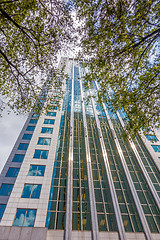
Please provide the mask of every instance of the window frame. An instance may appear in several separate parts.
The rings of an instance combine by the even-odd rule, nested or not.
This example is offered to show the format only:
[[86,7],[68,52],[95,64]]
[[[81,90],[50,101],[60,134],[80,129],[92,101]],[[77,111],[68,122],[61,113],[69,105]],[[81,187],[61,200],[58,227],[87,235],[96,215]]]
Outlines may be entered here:
[[[42,127],[41,132],[43,134],[53,134],[53,128]],[[43,129],[47,129],[46,132],[42,132]],[[49,128],[49,132],[48,130]],[[51,129],[51,133],[50,131]]]
[[44,123],[42,124],[47,124],[54,125],[55,121],[55,119],[44,119]]
[[[29,144],[30,143],[20,143],[17,150],[18,150],[25,151],[23,150],[27,151]],[[20,150],[20,146],[25,146],[21,149]]]
[[[25,155],[26,154],[15,154],[13,158],[12,162],[18,162],[22,163],[24,159]],[[15,161],[13,160],[17,157],[15,156],[23,156],[23,157],[22,161]],[[21,158],[22,157],[18,158],[21,159]]]
[[[34,159],[47,159],[48,157],[49,150],[35,149],[35,151],[33,157]],[[39,157],[35,157],[36,152],[37,152],[40,151],[40,156]],[[47,157],[43,158],[42,158],[43,152],[45,152]]]
[[[31,209],[17,208],[17,210],[14,218],[13,225],[12,226],[27,227],[34,227],[35,220],[37,211],[37,209]],[[30,211],[34,211],[34,217],[33,224],[29,225],[25,225],[26,220],[27,216],[27,214],[28,216]],[[22,213],[19,213],[20,211],[23,212],[25,211],[24,215],[24,219],[22,220],[22,224],[16,225],[18,224],[15,224],[17,214],[18,216],[19,214],[19,220],[20,218]]]
[[[21,196],[21,198],[34,199],[39,199],[40,197],[41,192],[42,184],[35,184],[25,183],[23,189]],[[34,188],[35,188],[36,185],[38,189],[38,193],[37,194],[36,192]],[[32,188],[27,190],[28,186],[32,186],[30,187]],[[25,193],[25,191],[29,191],[28,192],[29,195],[26,194],[28,193]],[[35,198],[34,196],[35,192],[37,195],[36,196]]]
[[[31,164],[28,172],[28,176],[34,176],[43,177],[45,173],[45,170],[46,166],[44,165],[39,165]],[[35,175],[29,175],[30,170],[31,172],[31,167],[33,166],[37,167],[36,168],[35,172],[36,170]],[[37,175],[37,172],[41,170],[37,168],[39,168],[40,167],[44,167],[44,170],[42,171],[43,173],[43,175]]]
[[[13,167],[9,167],[8,171],[7,172],[5,177],[12,177],[16,178],[18,176],[20,168]],[[10,171],[12,171],[11,169],[15,169],[13,171],[13,175],[11,176],[12,175],[8,176],[10,173]]]
[[[37,145],[43,145],[50,146],[51,142],[51,138],[39,137],[38,140]],[[47,143],[48,140],[48,145]]]
[[[0,196],[10,196],[11,193],[13,189],[14,184],[4,183],[2,183],[0,189]],[[6,189],[5,194],[1,194],[1,190],[4,185],[6,186],[7,185],[9,186],[5,187],[5,191]],[[9,190],[9,187],[13,187],[11,188]]]

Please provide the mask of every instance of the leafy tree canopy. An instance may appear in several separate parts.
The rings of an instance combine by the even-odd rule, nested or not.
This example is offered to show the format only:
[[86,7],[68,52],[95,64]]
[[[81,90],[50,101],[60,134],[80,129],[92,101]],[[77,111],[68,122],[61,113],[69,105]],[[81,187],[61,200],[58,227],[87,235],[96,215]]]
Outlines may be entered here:
[[1,0],[0,3],[0,68],[0,93],[2,97],[0,104],[0,109],[3,110],[4,105],[3,101],[5,96],[5,102],[7,102],[8,106],[16,112],[21,112],[30,111],[34,105],[36,101],[46,78],[52,71],[52,76],[55,76],[51,80],[55,82],[56,87],[61,85],[60,82],[59,74],[56,69],[53,70],[55,60],[57,55],[66,45],[72,41],[71,32],[73,28],[72,20],[70,16],[67,8],[64,2],[53,0],[49,1],[41,0]]
[[86,1],[82,0],[78,0],[74,2],[77,9],[79,17],[83,23],[81,30],[83,34],[81,43],[83,56],[86,55],[91,73],[86,75],[86,85],[91,84],[93,80],[97,80],[100,86],[99,95],[99,102],[107,101],[107,94],[112,88],[112,104],[115,109],[124,109],[129,119],[127,127],[130,134],[136,134],[141,127],[145,130],[154,126],[160,127],[160,84],[159,80],[160,64],[158,41],[160,37],[160,8],[159,1],[155,0],[108,0],[107,1],[101,0],[97,1],[91,0]]

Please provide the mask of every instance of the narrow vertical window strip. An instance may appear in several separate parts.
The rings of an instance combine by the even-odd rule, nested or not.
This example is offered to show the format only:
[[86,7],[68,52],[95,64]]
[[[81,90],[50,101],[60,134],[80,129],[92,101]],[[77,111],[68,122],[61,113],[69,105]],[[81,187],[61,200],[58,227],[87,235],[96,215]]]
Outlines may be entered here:
[[[80,85],[82,104],[82,112],[83,116],[84,132],[86,153],[87,169],[88,177],[89,195],[90,202],[91,216],[92,232],[93,240],[98,240],[98,222],[96,208],[95,194],[94,192],[93,177],[92,173],[91,158],[90,154],[89,139],[88,132],[86,115],[84,103],[84,96],[82,86],[81,73],[80,75]],[[79,68],[79,73],[80,71],[80,66]]]

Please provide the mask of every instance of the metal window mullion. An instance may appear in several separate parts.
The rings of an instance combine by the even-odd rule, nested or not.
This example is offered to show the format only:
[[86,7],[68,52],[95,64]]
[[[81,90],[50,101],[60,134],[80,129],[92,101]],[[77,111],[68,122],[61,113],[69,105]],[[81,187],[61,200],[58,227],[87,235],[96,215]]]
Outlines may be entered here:
[[[139,165],[145,178],[148,185],[153,196],[159,210],[160,212],[160,199],[156,190],[150,178],[148,173],[140,156],[133,141],[131,139],[129,135],[128,140],[135,155]],[[124,129],[125,127],[125,125],[121,117],[120,116],[119,112],[117,110],[117,115],[121,124]]]
[[[159,183],[159,178],[158,180],[156,175],[154,170],[153,172],[153,168],[150,164],[146,156],[144,151],[141,146],[137,138],[135,139],[137,143],[137,144],[139,147],[141,151],[142,152],[145,159],[149,167],[151,168],[152,172],[150,173],[153,173],[155,178],[156,178],[158,185]],[[157,167],[156,163],[153,161],[156,167]],[[139,137],[141,137],[140,135]],[[144,164],[144,166],[145,166],[145,165]]]
[[[94,190],[93,179],[91,161],[90,151],[89,142],[88,131],[86,115],[85,111],[84,100],[83,91],[82,87],[81,74],[80,75],[80,85],[82,104],[82,108],[83,120],[84,130],[85,148],[87,166],[88,180],[89,195],[90,205],[91,215],[92,233],[92,238],[93,240],[97,240],[99,239],[98,236],[99,231],[98,228],[98,223],[96,207],[95,195]],[[80,72],[80,66],[79,68],[79,74]]]
[[[105,114],[107,118],[108,122],[110,128],[116,145],[121,161],[126,177],[131,191],[132,195],[133,198],[139,215],[144,232],[147,240],[151,240],[152,238],[149,226],[148,225],[147,221],[144,214],[143,209],[140,202],[139,198],[132,180],[127,164],[125,160],[125,158],[122,151],[120,144],[115,131],[111,120],[106,107],[104,103],[102,103],[102,105],[104,109]],[[97,83],[96,81],[95,83],[98,90],[99,90]]]
[[66,217],[65,226],[64,239],[67,240],[71,240],[72,228],[72,199],[73,191],[72,187],[73,183],[73,145],[74,127],[74,59],[72,65],[73,66],[72,75],[72,82],[71,101],[71,105],[70,124],[70,130],[69,145],[69,149],[68,166],[67,185],[67,193],[66,210]]
[[83,230],[82,215],[82,199],[81,188],[82,190],[81,181],[81,170],[82,172],[81,168],[80,155],[81,151],[80,150],[80,133],[79,135],[80,131],[80,128],[79,130],[80,126],[79,127],[80,123],[79,118],[79,114],[78,112],[78,145],[79,159],[78,157],[79,165],[79,178],[80,184],[79,182],[80,187],[79,185],[80,189],[80,212],[81,226],[81,230]]
[[115,215],[117,222],[118,232],[121,240],[123,239],[125,240],[126,238],[125,231],[121,215],[120,208],[119,206],[117,197],[116,192],[114,185],[114,184],[111,171],[107,154],[101,128],[99,120],[97,114],[94,102],[93,97],[91,97],[91,100],[93,108],[95,119],[96,121],[99,138],[100,143],[102,151],[102,153],[105,165],[108,180],[111,196],[113,205],[115,213]]
[[[105,218],[107,227],[108,232],[109,231],[109,227],[107,217],[106,207],[105,206],[104,195],[101,181],[100,172],[98,159],[97,154],[96,144],[95,141],[95,137],[93,137],[94,146],[95,150],[96,160],[97,165],[97,169],[96,169],[98,172],[99,179],[101,192],[102,196],[104,210],[105,214]],[[92,136],[94,136],[93,131],[93,126],[91,125]]]

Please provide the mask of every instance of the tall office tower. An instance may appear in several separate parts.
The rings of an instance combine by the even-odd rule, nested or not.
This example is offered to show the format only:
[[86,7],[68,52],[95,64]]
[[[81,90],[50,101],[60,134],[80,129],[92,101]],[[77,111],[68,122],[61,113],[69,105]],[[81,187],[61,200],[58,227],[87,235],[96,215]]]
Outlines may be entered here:
[[[111,111],[106,103],[98,104],[96,100],[98,85],[95,81],[89,90],[85,90],[83,84],[83,77],[86,71],[80,63],[72,59],[62,58],[60,65],[65,64],[65,71],[68,75],[68,80],[63,85],[64,97],[61,103],[61,109],[57,109],[52,101],[46,113],[37,114],[31,113],[26,122],[3,170],[0,179],[0,239],[7,240],[69,240],[73,239],[94,240],[116,240],[120,239],[153,240],[160,239],[160,187],[159,183],[160,157],[160,136],[152,134],[146,135],[142,133],[135,139],[124,140],[121,135],[127,119],[124,112]],[[56,88],[47,92],[47,87],[42,93],[40,101],[45,104],[46,94],[50,94],[56,99],[59,93]],[[90,93],[91,97],[87,103],[87,97]]]

